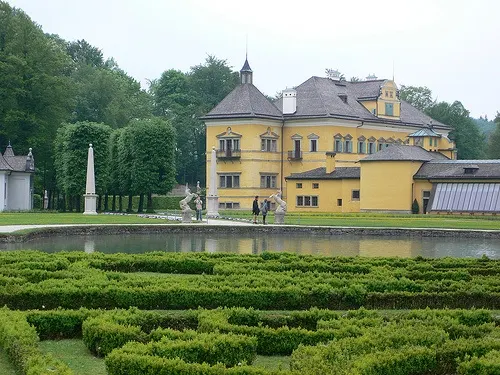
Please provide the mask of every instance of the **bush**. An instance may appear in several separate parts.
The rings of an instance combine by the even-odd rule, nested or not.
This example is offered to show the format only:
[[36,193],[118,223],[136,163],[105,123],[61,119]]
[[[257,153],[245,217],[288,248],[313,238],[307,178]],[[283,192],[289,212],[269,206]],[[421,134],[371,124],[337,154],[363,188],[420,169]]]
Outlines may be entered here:
[[413,214],[419,214],[420,210],[418,201],[416,200],[418,199],[414,199],[414,200],[411,207],[412,213]]

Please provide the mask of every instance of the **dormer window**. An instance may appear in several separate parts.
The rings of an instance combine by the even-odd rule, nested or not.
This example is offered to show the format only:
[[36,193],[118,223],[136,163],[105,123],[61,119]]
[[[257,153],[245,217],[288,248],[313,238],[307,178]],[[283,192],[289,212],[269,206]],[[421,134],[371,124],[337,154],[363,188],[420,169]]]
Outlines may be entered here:
[[388,116],[393,116],[393,103],[385,103],[385,115]]
[[477,166],[468,166],[463,168],[464,170],[464,174],[471,175],[475,174],[478,171],[479,167]]

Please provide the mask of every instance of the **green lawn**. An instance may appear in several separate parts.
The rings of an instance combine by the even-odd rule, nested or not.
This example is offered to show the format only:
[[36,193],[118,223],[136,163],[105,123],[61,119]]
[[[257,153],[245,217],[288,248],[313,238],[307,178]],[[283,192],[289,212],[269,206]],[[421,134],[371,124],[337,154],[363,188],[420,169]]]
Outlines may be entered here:
[[[346,214],[287,213],[285,217],[285,224],[290,225],[332,226],[355,227],[394,227],[417,228],[441,228],[464,229],[487,229],[500,230],[500,216],[444,215],[410,215],[412,214],[401,215],[358,213]],[[224,211],[221,216],[225,217],[251,219],[251,214],[238,211]],[[272,224],[274,222],[273,214],[269,214],[266,221]],[[259,215],[259,223],[263,219]]]
[[[104,359],[94,357],[86,348],[82,340],[74,339],[64,340],[52,341],[54,340],[41,341],[39,345],[43,353],[49,353],[66,363],[73,371],[75,375],[106,375]],[[265,368],[271,370],[277,370],[279,369],[288,370],[290,365],[290,357],[286,356],[262,356],[258,355],[252,366]],[[5,375],[16,375],[16,373],[9,370],[7,366],[3,366],[2,356],[0,356],[0,374]]]
[[[360,213],[342,214],[288,213],[285,217],[285,223],[289,225],[345,226],[350,227],[394,227],[417,228],[440,228],[473,229],[500,230],[500,216],[442,215],[397,215]],[[152,224],[165,223],[171,224],[178,222],[159,219],[142,218],[135,215],[111,215],[103,214],[91,216],[80,213],[56,213],[32,212],[28,213],[0,213],[0,225],[59,224]],[[221,213],[223,218],[242,218],[250,220],[252,215],[243,211],[225,211]],[[272,224],[274,220],[272,212],[268,217],[268,222]],[[261,216],[258,221],[261,222]]]
[[65,363],[72,369],[75,375],[106,375],[107,373],[105,367],[104,359],[94,357],[86,348],[82,340],[74,339],[62,340],[55,341],[49,340],[40,342],[39,346],[43,353],[49,353],[51,354]]
[[265,368],[269,370],[290,370],[290,361],[291,357],[287,356],[264,356],[258,355],[252,366]]
[[7,355],[4,351],[0,349],[0,374],[5,375],[18,375],[18,374],[15,370],[14,366],[11,364]]
[[81,213],[56,213],[52,212],[48,213],[42,212],[31,212],[27,213],[0,213],[0,225],[32,225],[55,224],[130,224],[173,223],[176,221],[169,221],[161,219],[154,219],[138,217],[137,215],[110,215],[106,214],[92,215],[84,215]]

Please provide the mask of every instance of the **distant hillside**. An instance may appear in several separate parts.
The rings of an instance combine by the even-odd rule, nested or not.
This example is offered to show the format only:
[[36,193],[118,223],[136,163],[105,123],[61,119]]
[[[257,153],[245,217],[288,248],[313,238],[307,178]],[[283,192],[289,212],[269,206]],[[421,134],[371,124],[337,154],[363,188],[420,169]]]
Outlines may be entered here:
[[496,124],[491,120],[485,119],[481,117],[479,119],[473,118],[473,120],[476,124],[482,133],[484,133],[487,139],[488,139],[491,133],[495,130]]

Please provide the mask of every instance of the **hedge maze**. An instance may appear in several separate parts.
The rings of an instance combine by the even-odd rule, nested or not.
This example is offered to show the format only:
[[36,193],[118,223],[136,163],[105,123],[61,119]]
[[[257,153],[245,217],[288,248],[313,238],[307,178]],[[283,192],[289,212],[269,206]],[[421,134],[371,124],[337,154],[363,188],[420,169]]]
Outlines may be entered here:
[[[206,374],[280,374],[284,375],[361,374],[500,374],[500,317],[498,313],[500,281],[500,261],[485,258],[471,259],[328,258],[268,253],[259,255],[152,253],[136,255],[120,254],[111,255],[70,252],[51,254],[36,252],[5,252],[0,255],[0,325],[0,345],[22,374],[74,374],[65,364],[39,351],[38,342],[46,339],[81,338],[89,351],[105,360],[109,375]],[[251,365],[257,356],[290,356],[290,369],[271,370]]]

